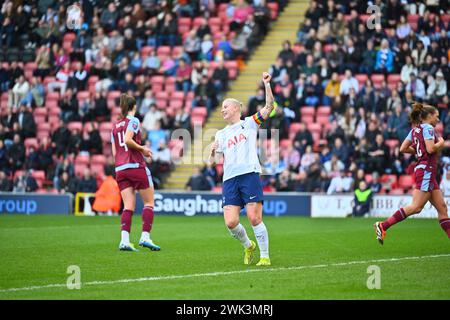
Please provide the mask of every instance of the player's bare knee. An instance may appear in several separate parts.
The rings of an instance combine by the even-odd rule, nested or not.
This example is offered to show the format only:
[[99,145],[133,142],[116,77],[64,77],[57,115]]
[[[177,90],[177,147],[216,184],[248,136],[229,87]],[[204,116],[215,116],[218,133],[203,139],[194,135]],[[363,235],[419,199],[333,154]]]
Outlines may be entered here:
[[257,215],[253,216],[248,216],[248,219],[251,225],[254,226],[259,225],[262,221],[262,217],[258,216],[260,215]]
[[228,229],[234,229],[239,223],[239,219],[230,219],[225,221],[225,225],[226,225]]

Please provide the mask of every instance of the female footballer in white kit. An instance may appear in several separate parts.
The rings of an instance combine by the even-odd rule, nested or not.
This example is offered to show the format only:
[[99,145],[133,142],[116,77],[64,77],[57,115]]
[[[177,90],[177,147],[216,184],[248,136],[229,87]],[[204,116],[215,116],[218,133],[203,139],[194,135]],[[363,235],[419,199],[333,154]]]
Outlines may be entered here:
[[225,128],[217,132],[211,150],[209,161],[217,163],[217,154],[223,154],[224,158],[223,191],[223,206],[225,223],[233,237],[240,241],[244,248],[244,264],[251,264],[253,260],[253,254],[256,248],[255,242],[249,239],[245,229],[239,220],[240,209],[246,206],[247,216],[253,228],[260,251],[260,259],[257,266],[267,266],[271,264],[269,256],[269,239],[267,230],[262,220],[263,192],[260,178],[261,168],[257,152],[257,132],[261,123],[265,121],[274,109],[274,100],[270,85],[271,76],[264,71],[262,80],[266,91],[266,106],[254,115],[241,120],[242,103],[235,99],[229,98],[223,101],[221,111],[223,118],[228,124]]

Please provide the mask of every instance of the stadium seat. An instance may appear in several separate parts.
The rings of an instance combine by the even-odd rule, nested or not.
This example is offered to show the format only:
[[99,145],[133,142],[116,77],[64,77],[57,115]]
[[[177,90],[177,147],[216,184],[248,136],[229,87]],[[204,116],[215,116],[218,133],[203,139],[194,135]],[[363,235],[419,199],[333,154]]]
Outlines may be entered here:
[[271,10],[270,11],[271,20],[276,20],[278,16],[278,8],[279,10],[278,3],[276,2],[271,2],[267,3],[267,7]]
[[141,49],[141,56],[144,60],[147,56],[149,56],[151,52],[155,50],[155,47],[149,46],[143,46]]
[[372,174],[365,174],[364,179],[366,183],[371,183],[373,180]]
[[51,101],[55,101],[57,102],[60,98],[60,94],[57,92],[47,92],[45,99],[46,101],[46,106],[47,104],[47,103]]
[[[166,80],[165,81],[164,90],[169,94],[174,92],[175,90],[176,92],[176,78],[174,77],[168,77],[164,79]],[[154,90],[153,92],[155,92]]]
[[39,126],[39,124],[44,124],[46,121],[48,110],[47,108],[36,108],[34,112],[33,111],[33,116],[36,124]]
[[169,108],[174,109],[175,111],[179,110],[184,106],[184,102],[181,100],[172,100],[172,98],[169,102]]
[[99,130],[101,131],[108,130],[106,131],[111,131],[113,128],[113,124],[109,122],[102,122],[100,125]]
[[287,149],[291,144],[292,146],[292,141],[289,139],[282,139],[280,142],[280,149]]
[[218,17],[212,17],[208,19],[208,24],[213,34],[221,30],[222,22],[220,18]]
[[185,17],[180,17],[178,20],[178,32],[181,34],[187,33],[190,31],[191,27],[191,18]]
[[79,105],[80,104],[86,99],[90,97],[90,95],[89,91],[79,91],[77,94],[77,100],[79,101]]
[[82,177],[84,175],[84,171],[88,168],[88,165],[86,164],[78,163],[80,164],[75,164],[74,168],[75,174],[78,177]]
[[299,123],[293,122],[295,123],[291,123],[291,125],[289,127],[289,139],[292,140],[293,138],[300,129],[301,123]]
[[173,101],[178,101],[176,100],[182,101],[184,100],[184,96],[185,96],[183,91],[175,91],[171,93],[170,100]]
[[191,123],[192,127],[196,127],[203,126],[204,121],[205,123],[205,118],[201,116],[191,116]]
[[89,77],[88,80],[88,84],[89,86],[94,85],[99,81],[99,77],[94,75],[93,75]]
[[440,122],[435,126],[435,130],[436,132],[439,136],[443,136],[444,129],[443,124],[444,123]]
[[98,163],[91,163],[90,165],[90,169],[94,176],[100,176],[102,179],[105,175],[104,164]]
[[400,144],[399,140],[395,139],[387,139],[389,140],[385,140],[385,144],[390,148],[390,152],[392,153],[396,147],[400,145]]
[[206,118],[207,114],[207,108],[205,107],[196,107],[192,109],[191,114],[192,117],[201,117]]
[[117,91],[109,91],[107,94],[107,99],[116,99],[120,97],[121,93],[122,92],[115,90]]
[[365,84],[365,82],[366,82],[368,78],[367,74],[356,74],[355,77],[359,84]]
[[103,155],[93,155],[91,158],[91,163],[94,164],[100,164],[105,165],[106,163],[106,157]]
[[360,19],[362,23],[366,24],[367,21],[370,17],[370,15],[366,14],[360,14],[359,16],[359,20]]
[[37,69],[37,63],[33,61],[34,62],[27,62],[25,65],[25,71],[35,71],[33,70]]
[[201,17],[197,17],[195,18],[194,19],[192,24],[192,28],[198,29],[202,24],[205,20],[205,18]]
[[83,128],[83,126],[82,122],[71,122],[69,123],[68,123],[67,127],[70,131],[78,129],[81,132]]
[[90,157],[87,155],[80,155],[80,154],[76,156],[74,161],[75,165],[79,164],[83,165],[82,164],[88,165],[90,162]]
[[60,119],[59,114],[49,114],[48,119],[48,123],[49,123],[51,127],[51,131],[53,131],[59,127],[59,125]]
[[380,183],[384,184],[388,184],[390,189],[393,189],[397,187],[397,183],[398,179],[396,175],[392,174],[383,174],[380,179]]
[[320,132],[318,133],[322,132],[322,125],[318,123],[307,123],[307,129],[312,132],[310,133],[316,132]]
[[51,127],[50,123],[46,122],[41,122],[37,123],[37,130],[39,131],[43,130],[41,131],[48,131],[48,133],[51,129]]
[[326,125],[330,124],[329,116],[325,115],[317,115],[316,119],[316,123],[318,123],[322,125],[322,126],[326,126]]
[[385,76],[382,74],[372,74],[371,77],[372,82],[374,87],[377,88],[381,87],[382,82],[385,80]]
[[238,64],[236,60],[228,60],[230,61],[225,61],[224,66],[229,72],[229,78],[233,80],[236,79],[238,72]]
[[64,34],[63,38],[63,42],[70,42],[68,41],[73,42],[76,38],[76,34],[72,32],[67,32],[69,33]]
[[387,80],[388,84],[392,83],[396,85],[397,85],[397,83],[401,81],[401,77],[400,74],[389,74],[387,78]]
[[217,175],[220,177],[223,175],[223,164],[216,164]]
[[26,138],[24,141],[25,148],[28,149],[31,147],[35,148],[36,150],[38,147],[38,142],[36,138]]
[[414,181],[414,180],[412,176],[410,175],[401,175],[398,182],[398,187],[404,189],[411,188],[412,185],[413,187]]
[[63,48],[65,53],[69,54],[72,53],[73,49],[73,46],[71,41],[64,41],[62,47]]
[[180,56],[179,55],[183,50],[183,46],[176,46],[172,48],[171,55],[176,57]]
[[43,170],[34,170],[33,172],[32,170],[31,176],[35,179],[38,184],[39,187],[41,188],[43,185],[44,180],[45,182],[45,171]]
[[420,18],[418,14],[409,14],[407,17],[407,21],[409,24],[414,23],[418,23],[419,19]]
[[312,117],[314,118],[316,111],[314,107],[306,106],[302,106],[300,109],[300,113],[302,118],[306,116],[307,117]]
[[155,94],[155,98],[158,99],[162,99],[167,100],[169,99],[169,95],[168,93],[164,91],[159,91],[161,92],[156,92]]
[[394,195],[403,195],[404,193],[404,189],[398,188],[394,189],[392,189],[389,194]]
[[169,46],[159,46],[157,49],[157,56],[162,60],[161,58],[164,57],[170,56],[171,52],[171,47]]
[[319,115],[322,116],[329,116],[331,113],[331,107],[329,106],[319,106],[317,109],[316,115],[319,116]]

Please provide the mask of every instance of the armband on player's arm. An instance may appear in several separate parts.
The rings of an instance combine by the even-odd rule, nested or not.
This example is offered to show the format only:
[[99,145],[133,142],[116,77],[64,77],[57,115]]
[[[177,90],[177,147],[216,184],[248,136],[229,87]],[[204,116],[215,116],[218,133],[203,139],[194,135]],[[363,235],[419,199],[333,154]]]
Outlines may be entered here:
[[274,115],[275,107],[275,103],[271,88],[270,82],[270,78],[269,77],[269,81],[264,83],[266,94],[266,105],[259,111],[255,114],[253,116],[254,121],[259,125],[263,122],[265,122],[269,117]]

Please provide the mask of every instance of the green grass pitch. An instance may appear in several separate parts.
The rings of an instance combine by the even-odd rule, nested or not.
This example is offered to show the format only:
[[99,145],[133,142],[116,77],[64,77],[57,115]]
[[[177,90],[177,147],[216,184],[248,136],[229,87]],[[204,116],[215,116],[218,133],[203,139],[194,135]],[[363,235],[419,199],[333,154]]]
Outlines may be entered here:
[[[243,251],[240,244],[229,235],[220,216],[206,217],[156,216],[152,238],[163,248],[159,253],[140,248],[138,253],[118,251],[120,222],[118,217],[30,216],[11,216],[1,215],[0,220],[0,299],[265,299],[450,299],[450,241],[440,228],[437,220],[419,219],[407,220],[389,230],[384,246],[380,246],[375,239],[372,219],[316,219],[296,217],[265,218],[265,222],[269,230],[272,267],[263,269],[254,265],[246,266],[242,264]],[[65,285],[68,277],[67,268],[72,264],[81,267],[81,290],[69,290]],[[371,275],[366,271],[371,264],[380,267],[381,289],[368,290],[367,281]],[[134,216],[131,240],[137,245],[141,226],[141,216]],[[253,240],[255,235],[244,217],[243,222]],[[20,288],[16,292],[10,288]]]

